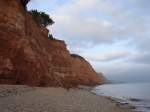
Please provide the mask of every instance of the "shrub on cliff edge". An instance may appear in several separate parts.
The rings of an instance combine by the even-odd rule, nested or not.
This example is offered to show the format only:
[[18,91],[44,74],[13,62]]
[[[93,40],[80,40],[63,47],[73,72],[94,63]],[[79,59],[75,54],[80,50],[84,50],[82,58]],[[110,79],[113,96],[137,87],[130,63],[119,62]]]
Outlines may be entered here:
[[49,16],[49,15],[44,12],[39,12],[36,10],[32,10],[28,12],[32,13],[31,14],[36,23],[37,23],[42,26],[46,27],[50,25],[54,24],[54,22]]

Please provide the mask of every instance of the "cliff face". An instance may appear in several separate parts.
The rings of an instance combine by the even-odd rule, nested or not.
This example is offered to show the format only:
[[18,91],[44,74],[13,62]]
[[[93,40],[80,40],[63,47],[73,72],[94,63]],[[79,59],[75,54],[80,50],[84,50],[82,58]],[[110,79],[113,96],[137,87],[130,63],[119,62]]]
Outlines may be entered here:
[[93,85],[103,83],[103,80],[100,75],[99,77],[87,61],[82,58],[78,57],[71,56],[68,50],[67,50],[65,42],[60,40],[52,40],[48,39],[48,31],[46,28],[38,26],[33,20],[31,15],[25,11],[21,4],[20,0],[0,0],[0,84],[25,84],[35,86],[63,86],[68,87],[77,85],[81,84],[86,85]]

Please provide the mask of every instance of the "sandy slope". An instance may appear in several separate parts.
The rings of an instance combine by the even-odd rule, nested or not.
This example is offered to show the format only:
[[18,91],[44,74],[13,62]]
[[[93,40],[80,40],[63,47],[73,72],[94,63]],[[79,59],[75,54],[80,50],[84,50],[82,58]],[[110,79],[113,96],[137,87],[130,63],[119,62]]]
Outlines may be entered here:
[[79,89],[70,90],[68,91],[64,89],[60,88],[34,88],[23,86],[10,86],[5,85],[1,86],[0,87],[0,112],[132,112],[126,109],[122,109],[119,107],[117,107],[116,103],[114,103],[106,98],[103,98],[105,97],[95,95],[87,91]]

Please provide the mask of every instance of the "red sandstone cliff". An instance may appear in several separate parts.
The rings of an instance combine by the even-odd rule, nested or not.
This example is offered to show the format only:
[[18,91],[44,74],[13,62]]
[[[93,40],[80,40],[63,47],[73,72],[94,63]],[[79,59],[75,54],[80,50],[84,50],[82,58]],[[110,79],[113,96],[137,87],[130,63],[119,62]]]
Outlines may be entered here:
[[90,64],[84,59],[79,57],[71,56],[69,52],[66,48],[65,42],[60,40],[52,40],[48,39],[48,31],[46,28],[40,27],[34,22],[31,15],[25,11],[19,0],[0,0],[0,84],[25,84],[35,86],[73,86],[81,84],[84,85],[93,85],[103,83],[103,80],[100,75],[99,77],[96,73],[92,68]]

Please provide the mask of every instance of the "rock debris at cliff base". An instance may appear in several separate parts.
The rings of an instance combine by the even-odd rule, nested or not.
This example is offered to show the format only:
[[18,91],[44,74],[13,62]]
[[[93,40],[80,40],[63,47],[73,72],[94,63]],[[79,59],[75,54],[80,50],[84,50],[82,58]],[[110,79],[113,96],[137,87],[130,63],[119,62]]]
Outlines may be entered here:
[[[102,96],[98,96],[91,93],[87,91],[80,89],[70,89],[68,92],[66,89],[60,88],[33,88],[25,86],[11,86],[3,85],[5,86],[0,86],[0,110],[2,112],[131,112],[131,110],[123,108],[118,107],[118,105],[113,101],[111,101],[106,98]],[[2,98],[1,96],[2,94],[3,96]]]

